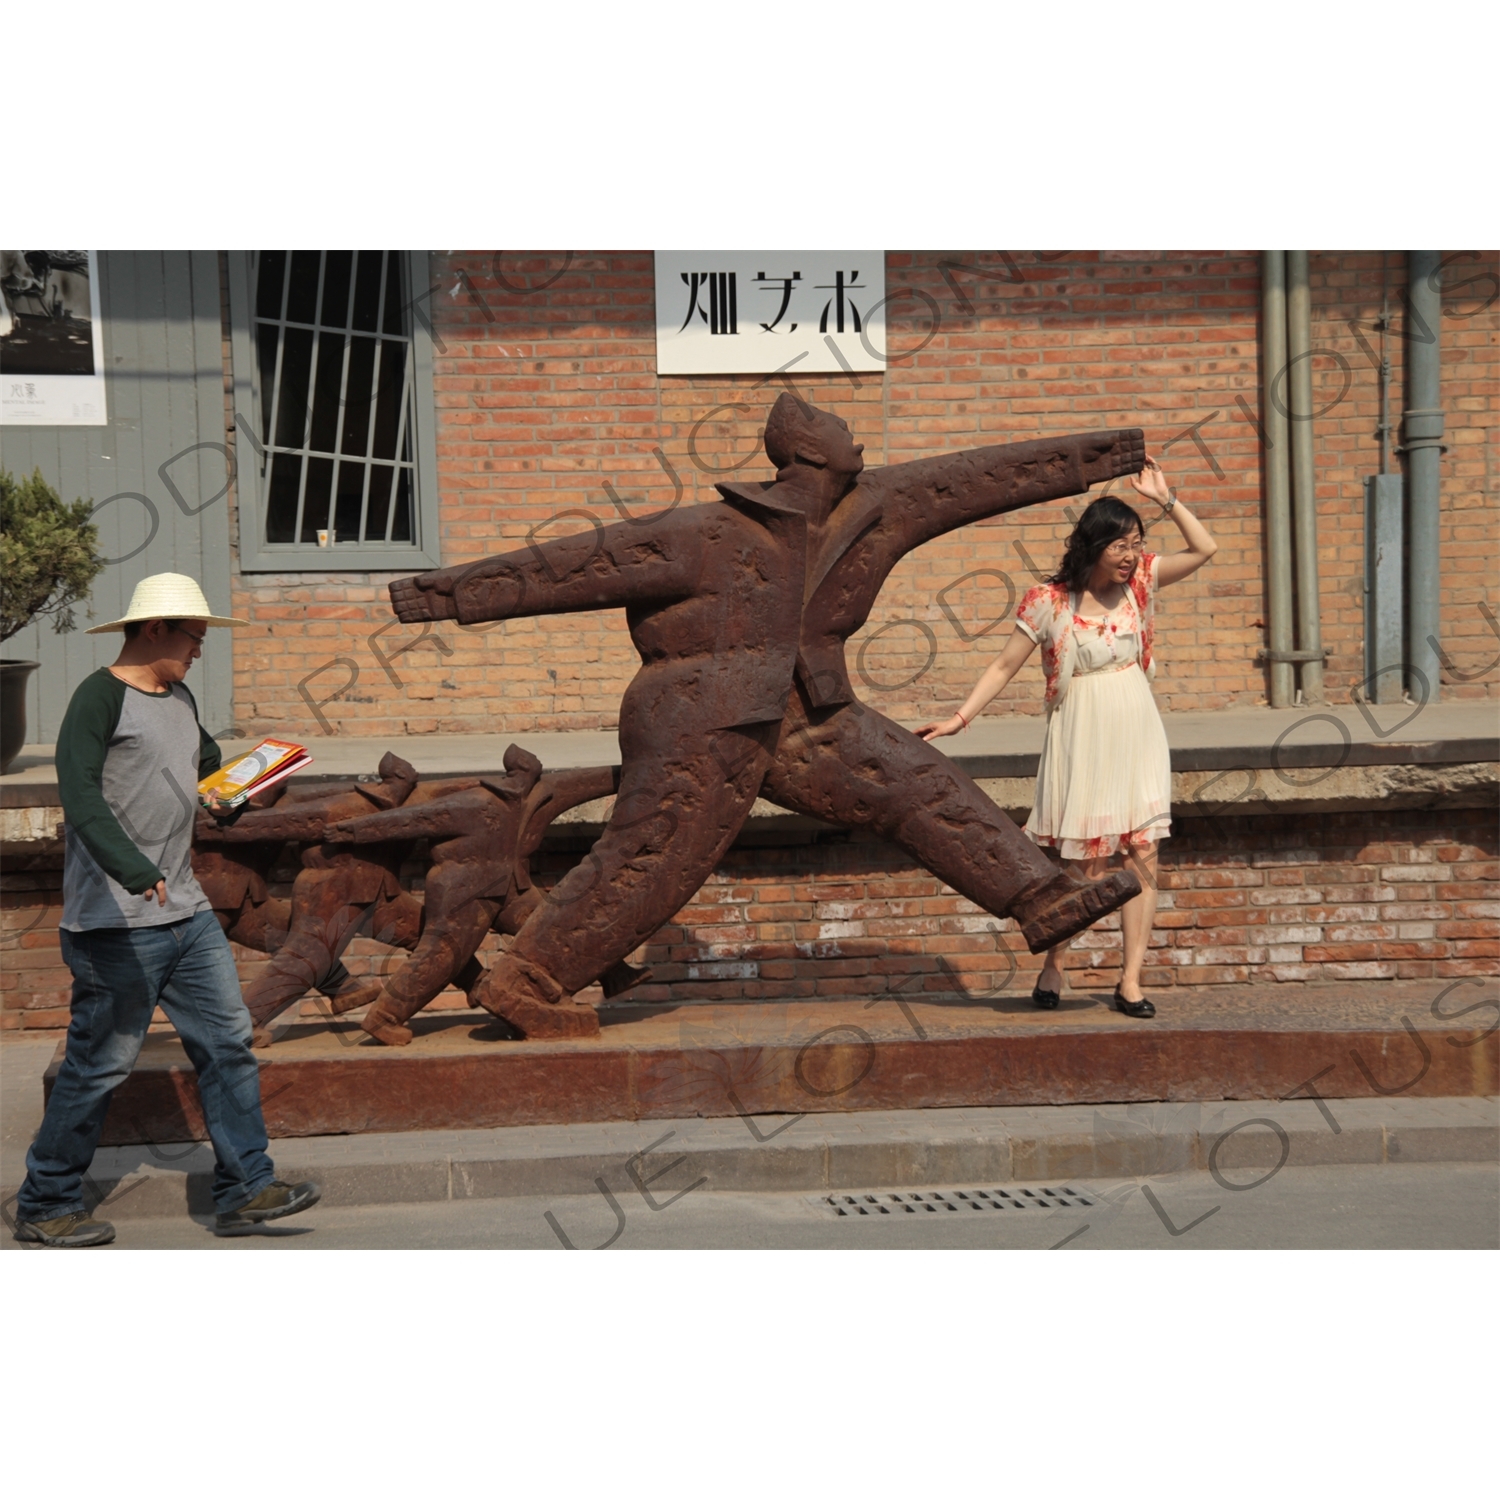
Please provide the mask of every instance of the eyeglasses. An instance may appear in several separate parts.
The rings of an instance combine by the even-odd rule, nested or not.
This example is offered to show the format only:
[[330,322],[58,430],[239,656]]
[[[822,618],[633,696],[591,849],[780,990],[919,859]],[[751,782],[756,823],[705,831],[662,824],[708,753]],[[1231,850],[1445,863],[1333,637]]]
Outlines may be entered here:
[[1109,544],[1104,550],[1104,555],[1113,558],[1122,558],[1143,553],[1144,545],[1142,541],[1129,542],[1122,539]]
[[201,647],[206,639],[206,630],[202,635],[198,635],[186,629],[178,623],[173,621],[167,621],[168,628],[172,631],[184,635]]

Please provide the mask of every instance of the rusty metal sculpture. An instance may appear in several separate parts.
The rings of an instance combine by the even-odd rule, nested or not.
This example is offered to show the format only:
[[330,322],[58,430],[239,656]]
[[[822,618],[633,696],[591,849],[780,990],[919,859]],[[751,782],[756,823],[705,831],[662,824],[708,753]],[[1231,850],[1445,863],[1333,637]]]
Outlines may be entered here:
[[[329,843],[381,844],[395,840],[430,839],[432,861],[426,876],[422,934],[413,955],[388,981],[359,1024],[374,1037],[388,1045],[406,1045],[413,1037],[406,1022],[451,983],[470,993],[484,972],[474,955],[490,929],[514,935],[546,898],[532,882],[529,864],[552,820],[570,808],[608,796],[618,788],[619,769],[609,767],[545,774],[539,760],[514,744],[504,754],[504,778],[469,778],[424,784],[419,796],[402,806],[344,821],[329,828]],[[619,962],[604,978],[605,993],[615,995],[646,977],[646,972]]]
[[[224,841],[224,827],[206,813],[200,813],[196,821],[192,854],[193,871],[227,938],[243,946],[271,954],[281,945],[290,926],[291,901],[269,895],[269,881],[271,869],[286,842],[277,838],[230,844]],[[282,793],[283,785],[273,790]]]
[[987,912],[1016,919],[1033,953],[1073,935],[1139,893],[1136,877],[1124,869],[1095,882],[1054,867],[953,761],[856,698],[844,658],[845,643],[865,622],[885,579],[903,555],[936,536],[986,517],[1073,494],[1144,467],[1144,436],[1137,428],[977,449],[863,473],[862,451],[842,419],[783,394],[766,421],[765,449],[778,474],[773,483],[718,485],[723,501],[606,527],[390,585],[393,607],[400,620],[479,622],[622,606],[643,665],[622,699],[618,727],[623,763],[615,813],[589,856],[536,907],[470,997],[530,1037],[597,1035],[597,1012],[572,998],[646,940],[689,899],[734,841],[758,794],[798,812],[880,833]]
[[293,885],[287,934],[272,953],[271,962],[244,994],[260,1046],[271,1040],[265,1026],[313,987],[327,995],[335,1012],[346,1011],[373,1001],[379,995],[380,981],[356,981],[343,970],[340,955],[368,918],[376,940],[407,949],[415,948],[421,929],[422,904],[399,885],[399,868],[410,840],[355,848],[324,842],[330,825],[361,812],[398,807],[407,801],[417,786],[417,772],[403,759],[387,752],[379,764],[380,782],[292,788],[272,806],[247,812],[236,822],[221,829],[200,831],[200,839],[225,851],[290,842],[302,844],[301,869]]
[[[194,873],[226,936],[239,945],[274,955],[285,941],[292,924],[292,901],[269,895],[270,871],[287,843],[282,837],[257,835],[254,842],[226,842],[224,825],[205,813],[197,817],[192,855]],[[360,994],[355,1004],[368,1000],[367,986],[358,982],[338,960],[314,987],[333,1005]],[[246,813],[267,809],[277,804],[289,788],[283,783],[252,799]]]

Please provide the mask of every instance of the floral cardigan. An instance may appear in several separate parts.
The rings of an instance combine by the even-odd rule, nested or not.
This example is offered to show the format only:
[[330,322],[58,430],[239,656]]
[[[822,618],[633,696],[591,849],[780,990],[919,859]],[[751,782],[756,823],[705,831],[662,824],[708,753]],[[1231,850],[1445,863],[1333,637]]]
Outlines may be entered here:
[[[1061,584],[1042,584],[1030,589],[1024,596],[1017,611],[1017,627],[1041,646],[1047,714],[1056,710],[1066,696],[1076,657],[1073,619],[1080,601]],[[1127,586],[1135,604],[1141,630],[1141,664],[1149,679],[1154,678],[1155,668],[1153,653],[1154,615],[1158,554],[1144,552]]]

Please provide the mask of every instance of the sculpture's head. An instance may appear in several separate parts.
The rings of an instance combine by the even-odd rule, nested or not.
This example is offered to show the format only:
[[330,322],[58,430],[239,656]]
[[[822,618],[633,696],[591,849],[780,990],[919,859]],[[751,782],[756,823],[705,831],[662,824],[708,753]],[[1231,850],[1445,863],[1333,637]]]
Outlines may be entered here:
[[411,764],[389,750],[383,756],[378,767],[379,783],[359,783],[355,789],[368,800],[384,810],[402,805],[418,783],[418,772]]
[[832,413],[814,407],[789,393],[783,393],[777,400],[766,423],[764,442],[767,455],[779,472],[796,463],[821,470],[846,482],[863,470],[863,445],[854,442],[848,424]]

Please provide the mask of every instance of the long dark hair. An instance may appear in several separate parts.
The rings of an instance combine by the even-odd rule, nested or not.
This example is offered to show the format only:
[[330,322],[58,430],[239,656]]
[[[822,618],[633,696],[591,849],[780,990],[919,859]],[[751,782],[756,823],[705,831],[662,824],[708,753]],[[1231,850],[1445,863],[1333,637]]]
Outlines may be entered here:
[[1069,537],[1062,560],[1056,572],[1045,582],[1067,586],[1070,592],[1081,594],[1085,591],[1094,568],[1105,549],[1113,542],[1135,532],[1144,540],[1145,528],[1138,513],[1132,506],[1112,496],[1103,496],[1088,504]]

